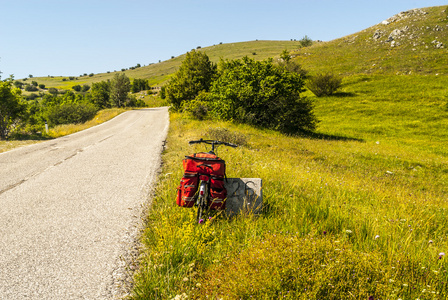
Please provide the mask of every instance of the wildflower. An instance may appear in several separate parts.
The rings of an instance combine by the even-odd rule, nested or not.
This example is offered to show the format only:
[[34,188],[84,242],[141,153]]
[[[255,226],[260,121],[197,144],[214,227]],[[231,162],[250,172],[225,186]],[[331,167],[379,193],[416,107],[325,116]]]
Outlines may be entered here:
[[431,240],[430,239],[428,243],[430,243],[430,244],[434,242]]
[[373,238],[376,239],[377,239],[381,236],[377,235]]
[[439,253],[439,259],[442,259],[445,254],[446,253],[443,252]]
[[346,230],[346,233],[351,234],[353,232],[350,230]]
[[323,231],[323,233],[325,236],[327,232],[325,231]]
[[199,224],[202,224],[204,221],[204,219],[200,219],[199,222]]

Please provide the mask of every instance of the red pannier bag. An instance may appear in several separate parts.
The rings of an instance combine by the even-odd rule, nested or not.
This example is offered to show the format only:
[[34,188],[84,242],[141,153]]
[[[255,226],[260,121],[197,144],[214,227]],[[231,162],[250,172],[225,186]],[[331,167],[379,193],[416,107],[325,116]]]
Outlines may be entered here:
[[211,203],[209,203],[209,208],[212,210],[224,210],[226,205],[227,191],[225,188],[224,183],[224,178],[220,176],[211,176],[210,185],[210,195]]
[[201,153],[196,153],[186,157],[183,161],[183,165],[185,172],[198,173],[213,175],[218,176],[225,176],[225,161],[213,154],[209,153],[199,152]]
[[186,172],[183,176],[179,185],[178,189],[176,202],[178,206],[185,207],[192,207],[195,202],[194,195],[196,194],[198,187],[198,174],[194,173]]

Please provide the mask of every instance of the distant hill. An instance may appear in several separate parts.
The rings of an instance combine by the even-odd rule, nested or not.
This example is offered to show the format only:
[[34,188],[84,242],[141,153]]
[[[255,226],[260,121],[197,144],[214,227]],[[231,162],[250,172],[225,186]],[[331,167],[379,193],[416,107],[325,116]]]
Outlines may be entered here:
[[[269,57],[274,57],[280,55],[283,50],[293,51],[301,46],[300,41],[250,41],[248,42],[243,42],[220,44],[202,48],[195,49],[196,51],[205,51],[212,61],[217,62],[221,59],[236,59],[248,56],[258,60],[263,60]],[[184,54],[165,61],[134,69],[124,71],[126,75],[132,79],[137,78],[148,79],[151,86],[160,86],[169,79],[169,76],[175,72],[181,64],[186,54]],[[44,84],[48,88],[52,87],[69,89],[75,85],[89,84],[113,78],[115,71],[108,73],[102,73],[89,76],[76,77],[76,80],[68,80],[70,76],[48,77],[36,77],[32,79],[40,84]]]
[[[326,72],[332,72],[344,75],[363,74],[448,74],[448,6],[439,6],[419,9],[415,9],[399,13],[376,25],[351,35],[327,42],[316,42],[312,46],[301,48],[300,41],[255,41],[220,44],[202,48],[198,47],[197,51],[205,51],[212,61],[218,62],[220,58],[227,59],[236,59],[248,56],[257,60],[261,60],[271,57],[278,57],[284,49],[290,51],[295,60],[311,73]],[[128,77],[148,79],[152,86],[162,86],[178,68],[186,54],[165,61],[134,69],[124,71]],[[41,84],[45,84],[47,88],[52,87],[69,89],[74,85],[88,84],[113,78],[114,72],[79,77],[75,80],[66,80],[70,77],[40,77],[32,79]]]

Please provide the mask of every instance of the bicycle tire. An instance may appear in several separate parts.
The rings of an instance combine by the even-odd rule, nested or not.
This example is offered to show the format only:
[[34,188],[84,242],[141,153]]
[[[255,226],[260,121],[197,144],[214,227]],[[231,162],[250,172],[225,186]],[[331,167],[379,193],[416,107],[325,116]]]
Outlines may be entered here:
[[197,219],[198,223],[202,223],[201,220],[202,219],[203,221],[203,217],[205,212],[205,197],[203,196],[199,196],[198,202]]

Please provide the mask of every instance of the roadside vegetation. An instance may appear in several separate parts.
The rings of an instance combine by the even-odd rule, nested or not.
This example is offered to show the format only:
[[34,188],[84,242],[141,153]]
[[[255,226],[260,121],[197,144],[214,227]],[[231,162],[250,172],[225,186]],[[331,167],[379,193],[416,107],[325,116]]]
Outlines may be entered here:
[[0,83],[0,152],[22,145],[26,139],[26,144],[67,134],[87,128],[111,118],[127,109],[139,107],[151,107],[160,105],[160,99],[153,96],[147,80],[141,79],[130,80],[125,74],[117,74],[109,81],[104,81],[93,83],[92,87],[75,86],[74,90],[58,90],[54,88],[46,91],[44,85],[39,85],[34,81],[30,86],[41,89],[40,94],[35,97],[23,96],[23,92],[27,86],[15,80],[11,77]]
[[[388,54],[380,64],[370,65],[374,52],[369,52],[369,40],[378,28],[374,27],[349,37],[327,43],[317,43],[290,53],[293,62],[309,72],[306,81],[318,74],[333,74],[341,80],[339,89],[329,94],[317,95],[308,89],[300,94],[313,102],[313,112],[319,122],[315,130],[289,136],[273,130],[236,122],[220,121],[210,116],[200,119],[191,114],[172,113],[170,130],[163,158],[164,163],[142,238],[143,248],[132,299],[409,299],[446,299],[448,295],[447,253],[448,249],[447,211],[448,153],[447,64],[433,64],[433,56],[446,61],[445,48],[430,47],[418,50],[392,47],[390,42],[381,43],[376,51]],[[206,150],[199,146],[188,146],[188,141],[199,137],[240,142],[237,149],[220,149],[219,156],[226,160],[228,177],[259,177],[263,179],[264,210],[256,215],[248,212],[230,219],[222,213],[203,225],[196,224],[194,210],[177,207],[175,203],[176,188],[183,173],[182,162],[184,155]],[[446,6],[424,10],[405,19],[397,18],[392,24],[402,27],[414,25],[429,27],[427,34],[432,35],[437,24],[445,24]],[[407,59],[417,51],[423,56],[411,64]],[[447,33],[445,29],[437,34],[439,38]],[[376,72],[365,68],[369,65],[375,67]],[[391,25],[388,33],[397,28]]]

